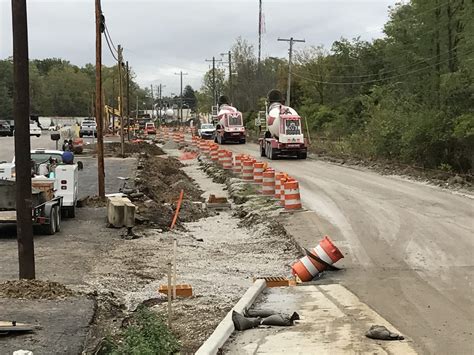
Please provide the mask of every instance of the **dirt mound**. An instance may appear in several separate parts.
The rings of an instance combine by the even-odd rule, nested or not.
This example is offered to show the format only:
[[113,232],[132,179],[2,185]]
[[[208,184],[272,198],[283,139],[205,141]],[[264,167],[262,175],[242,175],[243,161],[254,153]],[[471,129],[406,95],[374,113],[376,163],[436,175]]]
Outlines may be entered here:
[[77,203],[77,207],[104,207],[108,204],[105,198],[102,198],[96,195],[94,196],[87,196],[78,200]]
[[[164,151],[159,147],[154,144],[150,144],[145,142],[138,141],[140,142],[130,143],[126,142],[124,145],[124,153],[127,155],[145,153],[149,155],[165,155]],[[121,156],[121,142],[110,142],[104,144],[104,155],[108,157],[117,157]],[[96,144],[89,144],[85,150],[85,151],[96,154],[97,152],[97,148]]]
[[167,158],[154,158],[146,159],[143,164],[143,168],[140,173],[138,185],[139,189],[158,203],[172,203],[176,202],[182,188],[184,191],[184,198],[196,201],[201,201],[201,196],[203,192],[197,186],[181,169],[183,166],[178,160],[169,157]]
[[15,280],[13,281],[7,281],[0,284],[0,297],[9,298],[34,299],[60,299],[69,297],[74,295],[74,292],[63,285],[56,282],[36,280]]
[[153,200],[137,202],[139,214],[164,230],[168,230],[170,226],[177,207],[177,202],[182,189],[184,192],[184,196],[177,223],[194,221],[207,216],[207,212],[197,202],[205,201],[201,198],[203,191],[199,189],[193,180],[187,176],[185,172],[181,169],[183,166],[179,161],[173,158],[148,157],[138,163],[143,166],[138,172],[136,184],[140,191]]

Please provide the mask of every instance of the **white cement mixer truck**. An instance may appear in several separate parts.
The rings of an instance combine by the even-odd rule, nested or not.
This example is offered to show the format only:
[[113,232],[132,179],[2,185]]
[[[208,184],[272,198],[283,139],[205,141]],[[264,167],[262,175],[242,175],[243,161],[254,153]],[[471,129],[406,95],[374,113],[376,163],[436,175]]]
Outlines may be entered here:
[[269,107],[266,115],[266,119],[259,123],[263,137],[259,139],[260,149],[262,157],[267,157],[270,159],[277,159],[283,156],[291,156],[300,159],[307,159],[307,145],[303,134],[301,118],[295,110],[279,103],[272,103]]
[[234,142],[242,144],[246,143],[246,133],[245,128],[243,124],[243,120],[242,113],[232,106],[225,104],[226,105],[221,105],[216,118],[212,117],[215,122],[216,127],[215,140],[217,143],[222,144],[229,142]]

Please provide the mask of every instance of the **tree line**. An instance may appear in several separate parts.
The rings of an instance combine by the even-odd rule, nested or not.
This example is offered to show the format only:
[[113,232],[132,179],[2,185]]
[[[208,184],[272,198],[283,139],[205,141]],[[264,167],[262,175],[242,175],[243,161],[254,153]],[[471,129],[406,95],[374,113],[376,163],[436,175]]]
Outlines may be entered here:
[[[335,152],[367,158],[388,159],[433,168],[472,173],[474,162],[474,0],[412,0],[389,9],[389,21],[384,25],[384,37],[369,42],[357,38],[336,40],[329,49],[322,46],[311,47],[296,52],[292,81],[291,104],[308,122],[315,144]],[[264,109],[265,95],[271,88],[278,88],[285,94],[287,85],[288,63],[286,59],[264,58],[258,66],[254,48],[246,40],[239,38],[231,49],[235,73],[231,87],[225,69],[216,70],[217,91],[232,96],[232,101],[246,116],[250,124],[258,111]],[[212,70],[205,75],[201,90],[197,93],[199,109],[208,112],[212,101]]]
[[[40,60],[31,60],[29,65],[30,85],[30,113],[42,116],[94,116],[95,92],[95,65],[87,64],[81,67],[72,64],[68,61],[56,58],[49,58]],[[0,61],[0,119],[13,120],[13,62],[11,57]],[[118,66],[102,66],[104,103],[114,107],[118,107],[119,86]],[[142,89],[135,81],[135,75],[131,70],[130,81],[130,101],[131,109],[135,108],[137,100],[140,104],[141,110],[144,102],[151,103],[151,94],[149,89]],[[123,83],[124,95],[126,78],[124,73]]]

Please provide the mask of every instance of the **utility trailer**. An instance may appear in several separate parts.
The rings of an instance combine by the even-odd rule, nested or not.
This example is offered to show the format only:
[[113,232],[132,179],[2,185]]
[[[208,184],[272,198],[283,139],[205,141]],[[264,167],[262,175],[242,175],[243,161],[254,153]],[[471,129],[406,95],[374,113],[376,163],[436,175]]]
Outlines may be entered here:
[[[38,229],[41,234],[45,234],[52,235],[60,231],[61,225],[61,210],[63,198],[62,196],[54,197],[48,200],[45,192],[34,188],[32,190],[32,199],[31,216],[34,227]],[[16,224],[16,181],[12,180],[0,180],[0,224]]]

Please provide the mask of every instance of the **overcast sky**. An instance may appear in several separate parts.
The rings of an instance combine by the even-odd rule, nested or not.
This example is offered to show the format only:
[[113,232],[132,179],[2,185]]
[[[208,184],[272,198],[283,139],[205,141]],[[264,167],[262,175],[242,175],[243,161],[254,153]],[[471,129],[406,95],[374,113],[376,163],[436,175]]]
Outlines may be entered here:
[[[258,0],[102,0],[102,8],[113,41],[124,46],[124,56],[137,75],[138,82],[143,86],[165,84],[164,94],[179,93],[179,77],[173,74],[181,70],[188,73],[184,78],[184,84],[190,84],[196,89],[200,88],[203,75],[210,65],[204,61],[230,49],[238,36],[245,38],[257,47],[258,39]],[[263,36],[262,56],[287,57],[288,43],[276,41],[278,37],[304,38],[307,42],[295,44],[295,49],[301,49],[305,46],[323,45],[329,48],[332,42],[342,37],[351,38],[359,36],[368,40],[382,36],[381,30],[388,17],[388,7],[395,4],[396,0],[262,0],[266,31]],[[30,58],[59,57],[77,65],[95,62],[95,33],[94,0],[28,0],[29,51]],[[12,55],[11,13],[11,0],[0,0],[0,58],[5,58]],[[107,65],[114,64],[104,40],[103,63]]]

